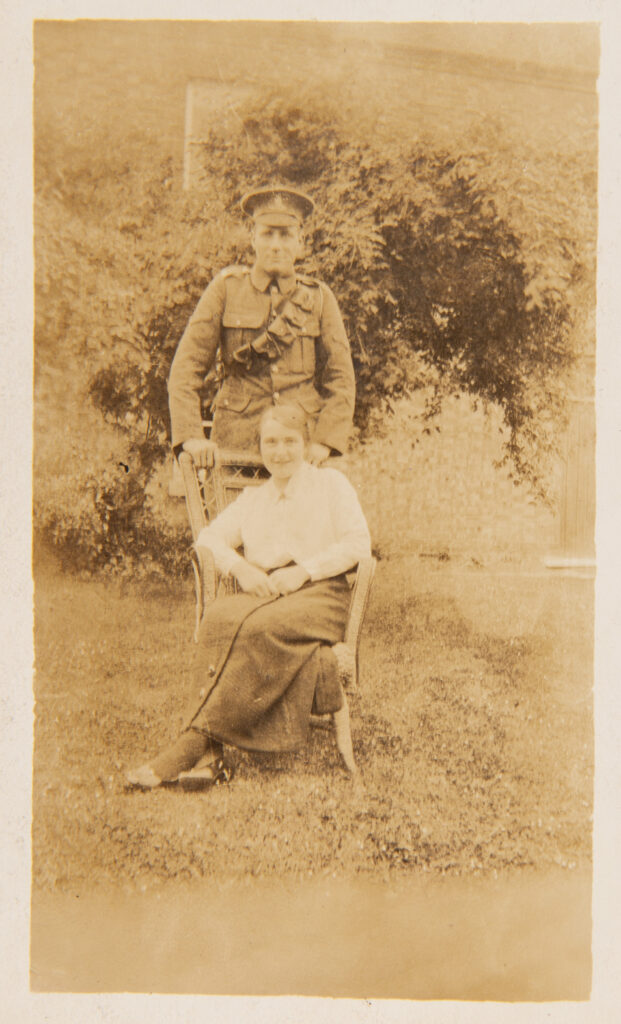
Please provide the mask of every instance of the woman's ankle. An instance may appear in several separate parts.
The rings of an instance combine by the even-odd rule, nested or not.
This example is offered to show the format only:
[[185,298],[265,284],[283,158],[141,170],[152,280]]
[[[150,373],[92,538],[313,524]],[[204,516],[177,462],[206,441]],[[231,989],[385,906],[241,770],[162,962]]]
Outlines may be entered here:
[[194,767],[196,768],[200,768],[220,762],[223,755],[223,746],[219,741],[208,740],[208,747]]
[[175,781],[180,772],[189,770],[202,758],[210,746],[210,740],[202,733],[192,728],[184,732],[167,748],[150,761],[148,765],[152,772],[163,782]]

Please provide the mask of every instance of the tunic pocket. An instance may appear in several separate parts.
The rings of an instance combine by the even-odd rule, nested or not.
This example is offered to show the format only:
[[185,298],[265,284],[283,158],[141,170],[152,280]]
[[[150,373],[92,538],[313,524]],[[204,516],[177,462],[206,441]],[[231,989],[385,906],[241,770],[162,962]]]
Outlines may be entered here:
[[321,400],[317,392],[313,386],[302,384],[299,389],[295,391],[294,399],[301,407],[304,411],[307,417],[313,420],[317,418],[322,406]]
[[264,326],[267,321],[266,313],[260,309],[225,309],[222,319],[222,325],[224,328],[237,329],[258,329]]
[[249,390],[245,385],[244,381],[239,378],[231,377],[225,379],[215,401],[215,405],[216,409],[225,409],[237,413],[241,413],[245,411],[250,401],[251,396]]
[[232,309],[224,311],[222,322],[222,346],[224,362],[229,364],[233,358],[235,352],[244,344],[253,340],[265,326],[267,319],[265,313],[258,309]]

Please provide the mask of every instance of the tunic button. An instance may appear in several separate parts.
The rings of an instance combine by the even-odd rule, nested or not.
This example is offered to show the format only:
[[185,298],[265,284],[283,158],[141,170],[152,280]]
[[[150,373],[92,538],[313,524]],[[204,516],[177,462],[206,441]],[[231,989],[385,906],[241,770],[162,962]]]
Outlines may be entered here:
[[208,671],[209,675],[213,677],[215,675],[216,671],[214,666],[212,665],[210,665]]
[[204,698],[206,693],[206,692],[204,688],[199,691],[199,698]]
[[274,392],[273,394],[273,398],[276,403],[278,401],[280,397],[279,392]]
[[228,399],[225,399],[223,403],[225,405],[223,406],[228,406],[229,402],[228,404]]

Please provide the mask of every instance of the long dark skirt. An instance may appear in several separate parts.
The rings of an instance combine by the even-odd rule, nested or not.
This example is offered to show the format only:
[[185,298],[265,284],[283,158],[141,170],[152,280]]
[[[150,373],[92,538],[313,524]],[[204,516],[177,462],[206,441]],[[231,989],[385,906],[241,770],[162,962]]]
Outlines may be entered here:
[[312,708],[321,713],[338,710],[341,701],[336,662],[330,646],[343,639],[350,597],[349,587],[344,575],[307,585],[292,594],[276,598],[259,598],[244,594],[216,599],[208,608],[200,628],[195,671],[195,694],[186,723],[225,743],[248,750],[285,751],[294,749],[305,741]]

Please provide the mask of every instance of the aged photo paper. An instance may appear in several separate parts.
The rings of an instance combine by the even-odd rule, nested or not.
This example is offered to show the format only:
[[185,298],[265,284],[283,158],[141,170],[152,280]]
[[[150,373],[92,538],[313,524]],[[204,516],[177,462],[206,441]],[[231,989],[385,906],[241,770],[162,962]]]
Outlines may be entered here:
[[[8,1021],[167,1021],[614,1021],[617,1007],[619,784],[618,402],[619,132],[621,18],[611,3],[485,4],[296,5],[289,10],[208,3],[107,5],[81,2],[4,11],[3,82],[6,154],[2,176],[4,401],[3,530],[3,989]],[[302,265],[310,283],[323,274],[343,307],[368,422],[343,466],[369,521],[377,567],[360,644],[361,693],[350,699],[354,750],[366,788],[351,785],[329,729],[317,728],[302,754],[233,754],[233,782],[206,793],[129,792],[123,775],[174,737],[188,680],[194,618],[192,577],[172,555],[152,557],[139,534],[147,524],[190,545],[180,474],[168,454],[148,481],[150,513],[132,530],[114,514],[118,494],[139,503],[133,458],[165,436],[150,411],[144,434],[145,365],[166,381],[157,354],[158,300],[176,326],[162,333],[168,360],[202,289],[223,265],[253,259],[242,217],[217,196],[213,183],[248,171],[248,190],[278,179],[265,162],[271,155],[285,184],[313,193],[318,207]],[[539,327],[536,344],[505,372],[493,344],[484,370],[420,344],[415,359],[394,341],[431,317],[429,339],[446,337],[458,315],[478,339],[500,288],[514,298],[519,283],[530,297],[511,314]],[[490,381],[512,381],[526,365],[533,381],[558,354],[556,341],[567,295],[572,297],[574,373],[555,391],[552,373],[515,434],[523,459],[515,484],[502,461],[508,436],[502,400],[516,419],[525,408]],[[403,241],[398,171],[418,194],[426,241]],[[546,450],[542,394],[567,401],[555,455]],[[390,359],[417,379],[418,392],[405,398],[390,376]],[[463,223],[465,257],[446,261],[443,237]],[[425,420],[422,395],[432,395],[439,367],[445,384],[436,418]],[[167,588],[166,573],[187,572],[185,588]],[[462,295],[488,272],[495,285]],[[529,472],[547,451],[548,477]],[[124,569],[129,536],[140,554]],[[107,527],[100,537],[92,527],[94,507]],[[444,293],[430,269],[445,266]],[[419,269],[401,274],[402,252]],[[374,352],[382,329],[386,366]],[[206,263],[197,275],[198,237]],[[144,294],[135,298],[141,259]],[[353,325],[354,301],[366,317]],[[415,279],[427,299],[412,299]]]

